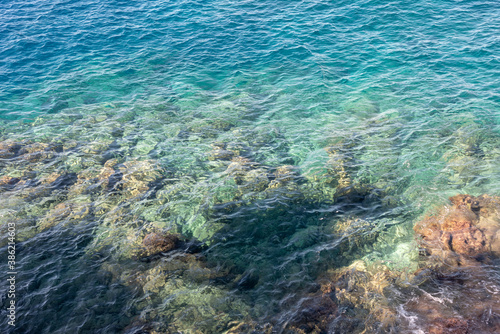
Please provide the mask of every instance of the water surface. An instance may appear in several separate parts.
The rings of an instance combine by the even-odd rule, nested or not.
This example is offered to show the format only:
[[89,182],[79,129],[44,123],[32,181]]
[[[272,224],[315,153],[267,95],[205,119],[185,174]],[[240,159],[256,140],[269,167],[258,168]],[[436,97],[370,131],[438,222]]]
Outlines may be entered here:
[[[171,333],[277,332],[296,333],[425,332],[428,325],[418,306],[427,294],[450,309],[480,303],[477,296],[490,293],[493,313],[498,305],[499,273],[495,262],[483,266],[480,273],[466,271],[462,288],[454,281],[430,280],[420,284],[415,276],[423,267],[413,225],[426,214],[448,203],[447,198],[460,193],[500,195],[499,37],[500,7],[496,1],[227,1],[55,1],[35,0],[0,3],[0,48],[1,230],[14,220],[17,226],[17,325],[14,331],[2,316],[1,326],[11,333],[135,333],[153,331]],[[139,255],[144,237],[151,233],[176,233],[184,244],[178,250],[145,259]],[[366,298],[346,300],[339,293],[344,280],[366,291]],[[7,238],[2,238],[2,254],[7,254]],[[452,312],[445,317],[473,317]],[[497,317],[483,324],[499,325]],[[326,291],[331,282],[338,292]]]

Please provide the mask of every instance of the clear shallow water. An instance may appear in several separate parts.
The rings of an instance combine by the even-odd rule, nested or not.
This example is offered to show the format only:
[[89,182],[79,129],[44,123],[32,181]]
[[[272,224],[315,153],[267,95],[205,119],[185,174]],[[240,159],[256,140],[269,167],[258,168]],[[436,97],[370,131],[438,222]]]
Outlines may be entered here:
[[[150,1],[146,3],[79,1],[14,1],[0,4],[0,133],[8,148],[1,161],[1,175],[18,180],[5,179],[0,206],[3,232],[8,221],[18,223],[18,332],[63,333],[74,331],[94,333],[132,332],[138,328],[150,328],[161,332],[220,333],[245,322],[238,330],[312,331],[306,310],[328,309],[332,316],[325,328],[332,332],[388,331],[422,330],[424,317],[410,307],[415,290],[404,290],[394,277],[411,276],[420,265],[412,225],[425,213],[448,202],[447,197],[460,193],[499,195],[499,131],[498,32],[500,8],[495,1],[383,2],[372,1],[298,2]],[[374,302],[344,301],[337,296],[328,308],[318,296],[335,271],[359,265],[362,260],[369,281],[376,281],[377,265],[389,267],[390,292],[373,290]],[[194,254],[176,253],[145,261],[138,260],[137,251],[147,233],[167,230],[203,244]],[[378,313],[375,324],[370,323],[372,306],[387,303],[397,319],[391,322]],[[426,293],[440,294],[446,287],[439,283],[422,287]],[[494,268],[483,276],[495,287],[500,279]],[[474,298],[458,294],[456,299],[474,303]]]

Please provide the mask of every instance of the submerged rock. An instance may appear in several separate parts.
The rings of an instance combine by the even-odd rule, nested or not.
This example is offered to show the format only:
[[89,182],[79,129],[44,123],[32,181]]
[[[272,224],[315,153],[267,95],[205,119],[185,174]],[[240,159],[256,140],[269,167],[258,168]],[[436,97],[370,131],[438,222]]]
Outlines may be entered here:
[[215,148],[209,152],[208,155],[208,160],[212,161],[219,160],[230,160],[234,155],[235,154],[231,151],[220,148]]
[[15,156],[20,149],[21,147],[20,143],[18,143],[14,141],[7,140],[5,141],[1,141],[0,144],[0,158],[5,159]]
[[253,269],[252,269],[242,275],[242,277],[237,281],[236,285],[239,290],[248,290],[253,288],[258,284],[259,280],[259,276],[257,272]]
[[74,197],[78,196],[82,194],[91,193],[98,193],[106,189],[111,181],[110,182],[111,176],[115,173],[112,168],[104,167],[100,169],[95,168],[91,168],[84,170],[80,171],[77,175],[76,180],[69,189],[68,197]]
[[[500,329],[500,303],[496,292],[499,288],[497,279],[491,277],[485,272],[475,267],[469,267],[462,271],[457,271],[449,275],[435,273],[433,279],[426,283],[420,284],[419,289],[413,289],[412,297],[399,307],[402,315],[401,321],[412,327],[418,326],[426,333],[440,334],[447,333],[498,333]],[[431,295],[428,291],[435,291]],[[436,289],[440,293],[435,293]]]
[[91,205],[87,203],[81,203],[63,202],[56,205],[52,210],[48,212],[46,216],[38,222],[37,226],[40,232],[64,222],[73,223],[78,223],[91,214]]
[[[325,327],[334,332],[361,332],[365,333],[392,332],[397,324],[397,311],[390,303],[388,296],[388,291],[399,278],[399,273],[393,272],[386,266],[379,264],[368,266],[360,259],[347,266],[328,272],[320,281],[323,300],[327,296],[334,296],[335,307],[344,311],[336,314],[328,313],[327,323],[317,323],[321,329]],[[328,331],[320,331],[314,333],[323,333]],[[348,310],[349,314],[343,314]]]
[[154,160],[144,160],[140,161],[136,160],[132,160],[123,163],[119,169],[123,174],[125,179],[132,179],[145,182],[150,182],[156,180],[162,176],[162,172],[161,168],[158,163]]
[[254,321],[233,321],[227,324],[227,326],[230,327],[224,334],[234,334],[253,333],[266,334],[270,334],[274,333],[273,327],[270,323],[260,324]]
[[333,232],[343,241],[339,243],[339,248],[343,254],[347,254],[357,249],[373,244],[377,240],[378,232],[375,225],[372,223],[362,219],[349,219],[345,220],[337,221],[333,228]]
[[332,143],[323,150],[327,153],[324,158],[324,165],[315,173],[306,173],[305,178],[308,182],[302,186],[304,195],[308,200],[321,203],[332,202],[340,198],[344,198],[355,201],[362,199],[371,192],[373,187],[355,180],[357,172],[356,167],[357,163],[353,154],[357,146],[359,140],[355,135],[350,138],[342,139],[337,138],[331,139]]
[[196,135],[202,138],[215,138],[222,132],[230,130],[235,125],[228,121],[221,119],[203,119],[201,120],[197,120],[191,123],[187,130],[191,135]]
[[37,162],[42,161],[46,159],[50,159],[54,157],[56,152],[62,152],[63,148],[60,144],[54,146],[46,143],[41,143],[35,142],[22,147],[19,152],[19,154],[23,155],[23,159],[32,162]]
[[450,333],[457,334],[465,334],[469,333],[469,326],[466,320],[455,317],[451,318],[437,318],[434,322],[429,325],[428,332],[430,334],[446,334]]
[[269,183],[269,188],[278,188],[286,185],[290,182],[292,182],[297,179],[298,179],[299,175],[294,166],[288,165],[283,165],[285,166],[280,166],[275,169],[277,170],[273,173],[273,177],[274,179]]
[[123,194],[129,199],[146,193],[150,188],[150,183],[160,179],[163,173],[161,168],[157,162],[153,160],[148,160],[140,161],[132,160],[124,163],[119,167],[122,177],[120,182],[123,189]]
[[257,168],[259,165],[247,158],[242,157],[238,156],[231,159],[231,164],[229,164],[225,173],[233,178],[236,184],[241,185],[244,181],[245,175],[251,170]]
[[238,156],[231,159],[231,162],[224,173],[232,183],[234,182],[237,186],[237,193],[238,197],[244,196],[247,197],[254,197],[258,193],[263,191],[268,187],[269,183],[268,173],[266,169],[262,167],[257,163],[247,158]]
[[0,177],[0,192],[12,189],[20,180],[20,178],[3,175],[5,176]]
[[155,255],[160,253],[164,253],[175,249],[179,242],[178,236],[171,234],[162,234],[153,232],[146,235],[143,240],[142,245],[143,243],[144,250],[141,255],[146,257]]
[[445,294],[439,298],[417,291],[417,297],[410,299],[403,307],[406,313],[413,315],[426,329],[426,333],[468,333],[472,330],[483,333],[497,333],[500,329],[500,303],[496,292],[500,290],[496,277],[492,276],[490,263],[496,263],[500,254],[500,197],[484,195],[476,197],[469,195],[457,195],[450,198],[451,204],[446,205],[435,214],[424,218],[415,224],[414,230],[421,238],[420,243],[425,252],[421,266],[421,270],[416,272],[417,276],[429,275],[428,283],[420,284],[424,292],[426,284],[443,291],[453,291],[453,294]]
[[428,253],[449,264],[459,265],[469,261],[483,261],[487,256],[500,256],[500,198],[484,195],[477,197],[466,195],[458,195],[450,198],[452,205],[445,206],[435,215],[429,216],[417,223],[414,227],[415,232],[422,237],[422,245]]
[[[127,260],[119,263],[109,262],[103,262],[102,271],[111,273],[114,279],[138,292],[141,296],[135,304],[140,314],[136,319],[139,324],[149,324],[152,333],[222,333],[228,330],[232,333],[246,333],[245,329],[261,327],[245,321],[248,317],[250,309],[245,303],[235,296],[228,299],[229,290],[210,283],[227,275],[228,271],[219,267],[213,268],[207,267],[204,256],[176,252],[174,256],[154,261],[139,263]],[[169,241],[164,241],[170,237],[157,231],[147,235],[143,240],[143,246],[154,247],[149,251],[156,251],[172,245]]]
[[18,142],[11,140],[6,140],[4,141],[0,141],[0,159],[10,159],[7,161],[23,165],[36,163],[45,161],[45,160],[54,158],[57,154],[63,151],[63,145],[60,143],[55,143],[34,142],[26,140]]
[[319,292],[311,296],[302,299],[297,309],[294,313],[291,320],[286,328],[288,333],[295,333],[299,334],[306,333],[327,333],[331,324],[338,315],[338,306],[335,302],[335,298],[333,293],[322,293],[320,290]]

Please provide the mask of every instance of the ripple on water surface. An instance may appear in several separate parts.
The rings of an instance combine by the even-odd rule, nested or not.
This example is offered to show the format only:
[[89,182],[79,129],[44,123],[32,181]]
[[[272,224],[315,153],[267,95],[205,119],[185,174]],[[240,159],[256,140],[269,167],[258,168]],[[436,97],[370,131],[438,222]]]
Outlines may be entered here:
[[[29,333],[248,333],[334,333],[493,332],[500,330],[498,251],[499,128],[497,43],[498,3],[485,1],[421,3],[364,1],[260,2],[197,1],[101,2],[89,1],[14,1],[0,4],[0,118],[0,222],[2,251],[7,254],[8,222],[15,222],[17,235],[17,331]],[[3,316],[1,327],[14,332]],[[448,197],[468,193],[470,197]]]

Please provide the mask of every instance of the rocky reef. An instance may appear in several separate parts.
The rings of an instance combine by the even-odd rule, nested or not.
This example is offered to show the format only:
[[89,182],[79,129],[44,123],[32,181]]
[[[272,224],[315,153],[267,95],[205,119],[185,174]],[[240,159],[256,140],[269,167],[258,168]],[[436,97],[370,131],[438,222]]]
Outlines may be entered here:
[[432,286],[455,292],[438,298],[433,298],[429,294],[419,293],[417,297],[407,302],[404,309],[415,314],[424,323],[430,333],[495,333],[500,331],[500,300],[495,292],[500,290],[500,283],[495,277],[495,267],[499,264],[500,248],[500,197],[487,195],[475,196],[462,194],[450,197],[450,203],[415,224],[414,229],[419,237],[422,263],[416,277],[428,277],[421,287]]
[[[412,327],[401,315],[405,312],[418,317],[429,333],[466,332],[475,326],[487,333],[497,329],[498,299],[473,283],[482,279],[492,292],[499,286],[488,272],[500,255],[500,198],[492,196],[456,195],[447,205],[413,225],[419,241],[414,240],[411,226],[416,193],[404,193],[408,176],[402,176],[411,165],[387,154],[403,143],[398,129],[404,120],[396,109],[379,114],[379,106],[363,98],[358,106],[366,110],[353,116],[359,122],[355,130],[328,129],[324,141],[293,142],[280,125],[248,126],[245,107],[233,101],[204,106],[196,112],[164,100],[146,106],[102,105],[81,109],[66,108],[64,113],[41,118],[23,128],[24,133],[4,135],[0,141],[0,229],[5,232],[8,220],[16,221],[19,243],[41,236],[49,238],[80,227],[88,228],[92,241],[85,245],[83,261],[99,261],[98,272],[112,284],[123,286],[135,296],[126,308],[131,322],[124,332],[177,333],[319,333],[338,332],[361,333],[398,332]],[[463,130],[453,149],[441,155],[448,172],[450,168],[466,183],[475,183],[475,169],[469,166],[488,154],[480,137],[470,141]],[[486,303],[471,310],[459,305],[455,311],[426,293],[450,285],[465,296],[469,288]],[[464,164],[453,155],[464,155],[470,173],[455,166]],[[479,322],[490,310],[492,315],[486,324]],[[219,113],[211,119],[201,117],[212,112]],[[350,112],[359,107],[344,106]],[[400,296],[415,296],[411,301]],[[227,120],[220,115],[232,113]]]
[[[306,309],[315,311],[305,318],[297,314],[292,317],[289,327],[291,333],[317,333],[336,332],[363,333],[395,332],[408,333],[421,329],[426,333],[497,333],[500,329],[500,300],[497,293],[500,289],[495,268],[499,264],[498,235],[500,228],[500,198],[495,196],[456,195],[450,198],[450,203],[417,221],[413,227],[417,243],[403,252],[397,248],[394,252],[393,261],[400,261],[411,254],[411,262],[402,266],[380,260],[369,254],[370,250],[366,250],[363,259],[356,259],[344,266],[334,266],[320,273],[317,281],[321,289],[303,300],[313,299],[317,308],[311,307]],[[377,244],[384,241],[384,231],[364,235],[356,225],[365,226],[367,222],[350,219],[338,221],[331,232],[345,235],[345,242],[338,245],[348,260],[348,252],[359,251],[360,246],[374,244],[373,251],[378,248]]]
[[175,235],[169,234],[162,234],[153,232],[146,235],[143,240],[143,248],[140,257],[147,257],[170,251],[176,248],[179,243],[179,237]]
[[415,232],[422,237],[421,245],[433,260],[449,265],[456,266],[472,265],[476,262],[484,262],[493,257],[498,257],[500,253],[500,198],[483,195],[478,197],[467,195],[457,195],[450,198],[451,204],[444,207],[435,214],[429,216],[414,225]]

